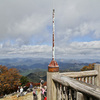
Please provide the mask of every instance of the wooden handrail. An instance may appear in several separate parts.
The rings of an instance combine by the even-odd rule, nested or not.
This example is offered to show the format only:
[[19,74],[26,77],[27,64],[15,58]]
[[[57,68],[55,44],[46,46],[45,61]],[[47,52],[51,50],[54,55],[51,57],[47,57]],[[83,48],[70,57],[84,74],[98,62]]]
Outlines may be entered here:
[[62,75],[74,78],[77,77],[83,77],[90,76],[94,76],[98,75],[98,72],[96,70],[92,70],[90,71],[86,71],[74,72],[68,72],[60,73],[58,74]]
[[96,64],[94,66],[94,70],[87,71],[73,72],[66,72],[62,73],[56,72],[55,73],[47,72],[47,89],[48,87],[47,98],[49,100],[58,100],[59,97],[59,100],[63,99],[64,98],[66,100],[72,99],[81,100],[88,100],[86,99],[95,100],[100,100],[100,65]]
[[68,86],[74,89],[75,89],[75,90],[88,95],[95,97],[100,99],[100,88],[96,86],[90,85],[86,83],[80,81],[76,81],[75,79],[70,78],[66,76],[66,77],[62,75],[53,75],[52,78],[53,80],[65,86]]

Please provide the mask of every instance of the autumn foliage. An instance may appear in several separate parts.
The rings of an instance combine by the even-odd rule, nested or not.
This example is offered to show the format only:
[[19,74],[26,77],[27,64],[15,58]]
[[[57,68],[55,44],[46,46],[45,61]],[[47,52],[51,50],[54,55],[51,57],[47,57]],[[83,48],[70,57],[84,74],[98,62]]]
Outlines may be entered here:
[[94,69],[94,65],[95,63],[91,64],[87,65],[89,66],[85,66],[80,70],[82,71],[93,70]]
[[[30,82],[25,85],[27,86],[25,87],[29,87],[30,85],[30,83],[34,86],[33,87],[37,86],[35,87],[40,86],[40,83],[37,83]],[[44,82],[43,86],[47,86],[47,82]]]
[[26,84],[26,87],[29,87],[30,85],[30,83],[34,86],[32,87],[36,86],[40,86],[40,83],[36,83],[30,82]]
[[24,86],[29,82],[28,78],[26,76],[22,76],[20,79],[21,85]]
[[43,86],[47,86],[47,82],[44,82]]
[[18,85],[21,85],[20,80],[21,76],[16,68],[11,68],[9,69],[5,66],[0,65],[0,95],[2,95],[14,92],[17,88]]

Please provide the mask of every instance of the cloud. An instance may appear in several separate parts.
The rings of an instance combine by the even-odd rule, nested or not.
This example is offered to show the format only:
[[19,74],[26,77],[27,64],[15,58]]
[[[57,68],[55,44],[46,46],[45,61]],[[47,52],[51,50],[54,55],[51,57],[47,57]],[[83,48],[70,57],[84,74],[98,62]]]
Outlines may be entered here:
[[[100,9],[100,1],[98,0],[77,0],[73,1],[69,0],[64,0],[56,1],[58,0],[53,1],[53,5],[51,0],[44,0],[40,1],[34,0],[12,0],[6,1],[8,0],[2,0],[0,4],[0,28],[1,26],[0,33],[0,51],[1,51],[0,55],[3,57],[20,57],[24,56],[29,57],[27,56],[38,57],[50,57],[51,52],[51,48],[52,42],[51,43],[52,37],[52,8],[55,8],[55,33],[56,53],[58,58],[60,58],[62,54],[64,58],[68,57],[70,58],[77,57],[91,57],[89,56],[96,57],[96,55],[98,59],[99,55],[96,54],[99,53],[100,33],[100,27],[99,29],[100,23],[100,13],[98,13]],[[88,38],[82,41],[78,41],[78,38],[84,38],[88,36],[91,40],[87,40]]]
[[62,54],[62,57],[67,58],[75,58],[79,59],[80,57],[80,59],[85,58],[91,58],[89,59],[93,58],[92,59],[96,58],[99,59],[100,57],[99,53],[100,55],[100,44],[99,46],[100,42],[100,41],[93,41],[91,42],[73,42],[66,47],[62,48],[57,47],[56,49],[57,55],[57,57],[60,57]]
[[[60,58],[77,59],[88,59],[86,58],[91,59],[92,57],[92,59],[96,58],[94,59],[100,59],[100,41],[94,41],[90,42],[73,42],[66,47],[60,48],[62,47],[57,47],[56,45],[56,57],[57,59]],[[6,45],[6,47],[1,44],[0,47],[1,45],[0,51],[1,53],[0,54],[1,58],[21,57],[21,58],[25,57],[24,58],[28,57],[39,58],[53,58],[51,57],[52,53],[52,49],[51,46],[45,45],[23,45],[20,47],[15,47],[12,45],[9,44],[9,43],[7,44],[9,47],[9,49]]]
[[13,46],[9,46],[9,49],[6,45],[6,47],[2,46],[0,50],[1,54],[0,52],[1,59],[2,57],[4,58],[8,57],[6,58],[17,57],[23,57],[21,58],[26,57],[31,57],[35,58],[42,57],[47,57],[47,54],[49,58],[51,54],[51,47],[47,45],[40,45],[42,46],[38,45],[33,45],[35,46],[28,45],[24,45],[20,47],[15,47],[12,45]]
[[0,16],[1,16],[0,19],[0,23],[1,21],[0,26],[2,27],[0,31],[0,39],[1,41],[5,40],[9,38],[10,39],[15,39],[20,38],[24,40],[24,41],[28,39],[30,40],[31,37],[35,35],[39,37],[40,37],[39,35],[44,32],[44,36],[46,33],[45,34],[46,29],[46,25],[50,25],[47,23],[49,23],[49,19],[50,19],[48,14],[47,13],[48,7],[46,11],[45,8],[46,10],[46,5],[45,7],[44,2],[47,3],[45,0],[41,1],[44,3],[39,2],[35,0],[34,1],[32,0],[20,0],[22,1],[18,0],[14,0],[16,1],[10,0],[9,2],[7,1],[1,1],[0,6],[0,13],[1,11]]
[[86,36],[86,35],[91,33],[92,34],[91,38],[96,38],[94,39],[100,38],[100,34],[99,36],[100,30],[99,31],[100,18],[99,20],[100,14],[99,15],[98,11],[100,8],[99,4],[97,3],[100,3],[100,1],[96,0],[95,2],[94,0],[90,1],[84,0],[86,1],[81,0],[83,1],[75,0],[77,1],[72,1],[66,0],[68,1],[61,1],[65,3],[64,4],[63,8],[60,4],[62,3],[60,2],[59,6],[60,6],[59,9],[57,5],[56,9],[57,10],[56,23],[56,30],[58,41],[61,42],[57,44],[62,44],[67,41],[73,39],[71,38],[79,36],[81,37]]

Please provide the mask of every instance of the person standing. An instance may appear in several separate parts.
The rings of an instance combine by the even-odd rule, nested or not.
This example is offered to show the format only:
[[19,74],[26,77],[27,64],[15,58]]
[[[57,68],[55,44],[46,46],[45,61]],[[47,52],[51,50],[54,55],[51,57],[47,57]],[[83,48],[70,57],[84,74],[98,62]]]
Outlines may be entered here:
[[44,94],[45,91],[44,86],[42,86],[41,91],[41,100],[44,100],[45,95]]
[[47,97],[45,95],[44,100],[47,100]]
[[42,87],[44,82],[44,80],[40,79],[40,87]]
[[29,86],[30,91],[33,91],[33,86],[31,82],[30,84],[30,88]]
[[17,97],[22,96],[23,96],[23,87],[21,85],[20,89],[20,93],[17,95]]
[[23,87],[21,85],[20,91],[21,97],[23,93]]
[[37,92],[36,94],[37,90],[35,87],[33,90],[33,100],[37,100]]

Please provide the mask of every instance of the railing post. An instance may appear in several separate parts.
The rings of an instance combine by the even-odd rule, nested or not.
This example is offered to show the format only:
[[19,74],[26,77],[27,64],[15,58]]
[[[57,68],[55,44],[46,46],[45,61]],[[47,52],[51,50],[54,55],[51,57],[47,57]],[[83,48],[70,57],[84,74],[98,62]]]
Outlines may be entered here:
[[54,75],[57,75],[59,73],[57,72],[47,72],[47,100],[57,100],[57,95],[56,97],[57,92],[56,85],[52,79],[53,74]]
[[91,77],[89,77],[89,84],[91,84]]
[[93,75],[92,78],[92,85],[96,84],[95,83],[94,79],[95,79]]
[[69,100],[72,100],[72,91],[73,90],[69,89]]
[[65,100],[68,100],[68,92],[67,94],[68,90],[68,87],[65,87]]
[[98,71],[98,74],[95,78],[95,85],[100,86],[100,64],[95,64],[94,67],[94,69]]
[[82,93],[81,92],[77,92],[77,95],[76,100],[88,100],[86,96]]
[[60,85],[61,84],[57,83],[57,89],[56,100],[61,100],[61,96]]

